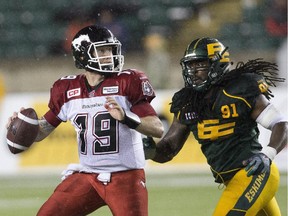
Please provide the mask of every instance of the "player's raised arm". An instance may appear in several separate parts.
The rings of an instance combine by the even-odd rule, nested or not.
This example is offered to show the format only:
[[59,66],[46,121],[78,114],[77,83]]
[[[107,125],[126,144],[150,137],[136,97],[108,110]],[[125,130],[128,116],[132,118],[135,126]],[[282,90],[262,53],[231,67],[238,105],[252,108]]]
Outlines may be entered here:
[[124,111],[124,110],[117,102],[113,97],[106,97],[107,101],[106,102],[105,107],[109,112],[112,117],[117,120],[131,128],[136,130],[141,133],[147,136],[150,136],[160,138],[163,134],[164,129],[162,123],[158,117],[156,116],[148,116],[140,118],[135,114],[130,111]]
[[52,133],[52,131],[56,128],[53,126],[48,122],[47,121],[44,117],[41,117],[41,119],[39,119],[39,132],[37,136],[35,141],[38,142],[44,139],[50,134]]

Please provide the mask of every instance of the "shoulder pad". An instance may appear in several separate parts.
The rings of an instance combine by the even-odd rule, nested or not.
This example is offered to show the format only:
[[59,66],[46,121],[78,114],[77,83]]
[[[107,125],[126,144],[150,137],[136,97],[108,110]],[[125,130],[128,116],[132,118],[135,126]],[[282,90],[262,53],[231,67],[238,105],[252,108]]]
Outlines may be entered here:
[[52,94],[56,97],[57,97],[61,95],[67,95],[69,99],[68,93],[69,95],[72,91],[74,93],[71,95],[75,95],[75,91],[77,91],[77,95],[79,95],[81,86],[80,81],[84,76],[81,74],[78,75],[73,75],[65,76],[57,80],[53,85],[51,89],[51,94]]
[[182,88],[182,89],[174,94],[172,98],[172,104],[171,102],[170,112],[173,113],[177,113],[181,110],[182,106],[181,106],[183,103],[183,95],[185,91],[185,88]]
[[68,76],[64,76],[59,79],[56,81],[55,82],[53,85],[65,86],[72,82],[73,82],[80,79],[81,75],[66,75]]
[[118,74],[119,76],[124,74],[133,75],[141,77],[143,77],[147,78],[147,77],[144,72],[139,70],[133,69],[126,69],[124,70],[120,73]]
[[247,74],[242,74],[236,78],[230,81],[229,82],[225,87],[226,92],[230,94],[235,95],[246,97],[255,97],[263,93],[263,94],[268,91],[268,86],[263,77],[259,75],[251,73]]

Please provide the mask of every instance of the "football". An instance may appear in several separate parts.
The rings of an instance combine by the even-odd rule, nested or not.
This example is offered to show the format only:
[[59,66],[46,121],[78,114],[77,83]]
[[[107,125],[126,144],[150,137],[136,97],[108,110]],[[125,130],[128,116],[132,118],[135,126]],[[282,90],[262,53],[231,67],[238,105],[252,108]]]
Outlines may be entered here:
[[18,116],[13,120],[12,121],[8,129],[7,130],[7,137],[6,135],[7,144],[11,153],[16,154],[20,153],[28,149],[34,142],[38,133],[39,129],[38,117],[37,114],[33,108],[28,108],[18,112]]

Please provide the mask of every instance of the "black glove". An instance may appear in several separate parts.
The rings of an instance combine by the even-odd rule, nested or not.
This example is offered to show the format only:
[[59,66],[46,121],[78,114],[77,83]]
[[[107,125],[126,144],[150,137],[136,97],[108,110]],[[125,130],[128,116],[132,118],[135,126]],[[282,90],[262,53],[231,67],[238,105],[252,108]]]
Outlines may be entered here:
[[147,138],[142,138],[143,145],[145,157],[145,159],[153,159],[156,153],[156,144],[152,137],[145,137]]
[[243,161],[243,165],[246,166],[245,169],[246,172],[247,170],[247,176],[249,177],[252,175],[258,175],[270,170],[271,160],[266,155],[262,153],[259,153],[254,155],[248,159]]

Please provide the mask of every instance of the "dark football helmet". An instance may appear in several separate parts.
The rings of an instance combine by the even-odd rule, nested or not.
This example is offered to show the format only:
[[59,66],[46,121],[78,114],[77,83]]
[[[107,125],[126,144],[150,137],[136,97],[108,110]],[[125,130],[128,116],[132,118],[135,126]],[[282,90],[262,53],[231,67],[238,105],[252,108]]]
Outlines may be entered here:
[[[206,38],[199,38],[191,42],[185,51],[184,56],[181,60],[180,63],[182,67],[182,73],[185,83],[185,87],[192,88],[197,91],[204,91],[208,89],[212,85],[216,84],[229,70],[230,63],[229,54],[227,50],[229,48],[225,48],[223,44],[216,39],[210,38],[204,37]],[[199,70],[206,70],[208,74],[207,80],[203,81],[201,84],[197,84],[194,82],[195,78],[195,73]],[[190,68],[191,61],[199,62],[204,61],[208,61],[208,65],[206,66],[198,67]]]
[[[74,37],[72,41],[72,50],[75,66],[79,69],[85,69],[91,72],[96,72],[104,74],[111,73],[116,73],[121,72],[124,64],[124,57],[121,53],[121,44],[113,34],[111,31],[104,27],[94,25],[88,26],[80,30]],[[98,48],[104,46],[108,46],[112,47],[112,55],[106,56],[98,56]],[[106,58],[104,59],[111,58],[110,61],[102,61],[100,60]],[[101,62],[106,62],[102,64]]]

